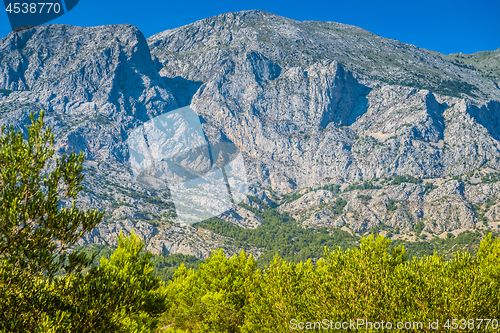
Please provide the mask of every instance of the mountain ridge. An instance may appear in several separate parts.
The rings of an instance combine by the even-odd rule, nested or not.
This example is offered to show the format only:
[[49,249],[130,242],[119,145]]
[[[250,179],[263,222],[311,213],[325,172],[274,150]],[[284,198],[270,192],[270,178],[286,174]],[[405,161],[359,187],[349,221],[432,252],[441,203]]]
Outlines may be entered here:
[[[388,75],[376,73],[365,65],[367,61],[378,70],[390,71],[392,83],[403,85],[410,83],[416,88],[439,88],[440,79],[450,87],[440,91],[450,93],[457,97],[461,91],[471,93],[476,78],[485,79],[477,71],[458,66],[443,59],[440,53],[419,48],[415,46],[384,38],[360,28],[333,22],[309,21],[296,21],[258,10],[251,10],[242,12],[224,14],[205,19],[182,27],[162,32],[147,38],[154,56],[164,63],[167,59],[171,63],[166,68],[170,74],[177,73],[175,67],[175,57],[162,54],[159,49],[168,45],[161,41],[172,35],[177,35],[176,40],[168,43],[169,47],[168,52],[177,52],[181,44],[183,50],[190,47],[189,33],[195,34],[198,39],[202,40],[205,54],[200,54],[198,59],[205,64],[212,62],[218,64],[216,56],[226,57],[231,51],[219,52],[213,51],[220,45],[228,45],[241,51],[241,44],[252,51],[259,47],[262,54],[272,60],[289,65],[297,65],[294,56],[303,64],[325,58],[336,59],[350,70],[378,79],[388,80]],[[339,36],[350,41],[337,44],[338,50],[330,50],[324,45],[336,45],[332,42],[339,41]],[[485,83],[487,89],[498,99],[499,93],[492,83]],[[405,70],[423,75],[427,71],[427,79],[404,74]],[[182,71],[178,74],[195,79],[197,74]],[[293,43],[283,42],[283,36],[293,39]],[[386,53],[383,57],[378,55],[379,51],[378,46]],[[305,55],[298,52],[301,48],[311,53]],[[208,65],[202,66],[203,72],[210,72]],[[224,33],[228,27],[223,24],[231,26],[231,34]],[[224,28],[217,30],[211,29],[220,25]],[[218,31],[215,35],[211,35],[211,31]],[[188,52],[197,51],[191,47]],[[422,63],[421,59],[425,59],[428,63]],[[459,89],[454,85],[463,85]],[[322,54],[316,52],[317,48]],[[500,79],[495,77],[496,82]]]
[[131,132],[157,116],[188,105],[199,115],[207,141],[212,145],[231,142],[243,153],[249,185],[249,196],[242,204],[218,217],[241,228],[258,228],[264,222],[258,212],[271,207],[294,216],[300,226],[311,228],[339,228],[361,236],[376,227],[396,237],[416,240],[419,235],[433,237],[462,230],[496,228],[500,220],[499,154],[500,78],[495,53],[447,56],[378,36],[360,28],[332,22],[296,21],[265,12],[253,10],[219,15],[154,35],[146,40],[137,28],[127,24],[86,28],[56,25],[41,26],[10,34],[0,41],[0,124],[25,129],[28,113],[45,109],[47,122],[54,128],[57,152],[83,151],[87,156],[85,189],[80,198],[83,206],[107,211],[105,223],[82,239],[81,244],[113,244],[118,233],[134,227],[152,252],[192,254],[202,259],[217,247],[225,247],[229,254],[238,252],[239,246],[230,238],[196,226],[180,226],[168,188],[152,188],[136,181],[128,164],[127,140]]

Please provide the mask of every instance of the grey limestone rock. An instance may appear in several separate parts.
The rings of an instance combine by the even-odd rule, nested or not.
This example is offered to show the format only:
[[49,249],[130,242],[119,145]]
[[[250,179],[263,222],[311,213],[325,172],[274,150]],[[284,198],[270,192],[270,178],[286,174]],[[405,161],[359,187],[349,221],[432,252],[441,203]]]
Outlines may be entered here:
[[[136,179],[131,169],[127,140],[134,130],[144,127],[154,118],[188,105],[198,114],[205,138],[210,145],[231,144],[241,151],[247,173],[249,197],[242,201],[254,211],[272,207],[291,214],[305,227],[325,226],[364,233],[375,227],[388,227],[409,234],[418,222],[424,223],[426,232],[434,233],[485,226],[479,218],[498,221],[500,142],[500,78],[498,74],[498,51],[469,55],[444,55],[381,37],[359,28],[332,22],[300,22],[260,11],[245,11],[208,18],[183,27],[161,32],[146,40],[138,29],[128,24],[87,28],[58,25],[46,25],[11,33],[0,42],[0,125],[11,125],[24,130],[29,123],[28,114],[43,109],[55,135],[58,154],[83,151],[86,156],[85,189],[79,197],[80,207],[106,210],[105,222],[82,239],[81,244],[114,244],[120,231],[129,232],[132,228],[146,240],[148,249],[154,252],[191,254],[203,259],[216,247],[225,247],[229,253],[238,252],[232,240],[194,226],[180,226],[169,186],[151,186],[146,178]],[[245,228],[257,228],[262,222],[260,217],[242,205],[220,214],[219,218]],[[216,164],[217,158],[212,156],[196,159],[190,154],[175,160],[182,166],[192,165],[202,169]],[[395,176],[411,176],[423,181],[419,183],[391,183]],[[282,204],[283,195],[299,194],[298,199]],[[324,185],[341,187],[342,194],[324,190]]]

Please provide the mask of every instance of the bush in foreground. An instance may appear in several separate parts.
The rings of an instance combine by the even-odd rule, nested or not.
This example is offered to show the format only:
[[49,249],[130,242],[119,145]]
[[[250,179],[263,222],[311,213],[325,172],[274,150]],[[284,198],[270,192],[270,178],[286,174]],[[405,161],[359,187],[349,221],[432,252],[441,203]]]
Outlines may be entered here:
[[[424,331],[443,332],[450,331],[444,326],[447,320],[456,319],[500,319],[500,240],[492,241],[491,235],[484,239],[475,259],[467,253],[457,252],[454,260],[444,261],[437,255],[416,260],[408,261],[404,249],[400,247],[389,250],[390,241],[381,236],[364,238],[359,248],[344,251],[340,249],[328,252],[315,264],[310,261],[303,263],[288,263],[276,256],[267,268],[253,271],[254,259],[242,253],[237,257],[226,259],[219,251],[196,272],[180,269],[175,279],[167,287],[170,303],[175,304],[164,318],[171,328],[200,332],[290,332],[296,323],[319,322],[326,318],[334,323],[362,319],[373,322],[423,322],[422,327],[417,326],[406,331],[420,332]],[[485,323],[478,329],[475,321],[475,329],[460,329],[461,323],[455,331],[486,332]],[[428,328],[428,322],[439,320],[438,330]],[[366,331],[362,326],[358,331]]]
[[[128,332],[149,331],[156,326],[156,317],[165,310],[165,298],[160,280],[152,275],[153,266],[149,263],[150,255],[141,252],[145,244],[132,234],[127,238],[120,235],[117,248],[109,261],[102,259],[100,267],[92,267],[87,274],[82,274],[92,261],[84,252],[69,251],[84,233],[93,229],[102,220],[102,214],[95,210],[83,212],[76,207],[77,194],[81,191],[83,154],[78,155],[74,153],[54,160],[54,138],[49,127],[44,131],[43,110],[36,121],[31,113],[32,125],[28,127],[27,139],[12,127],[7,131],[2,127],[0,145],[0,332]],[[61,200],[72,200],[71,208],[64,208]],[[49,167],[49,161],[55,162]]]

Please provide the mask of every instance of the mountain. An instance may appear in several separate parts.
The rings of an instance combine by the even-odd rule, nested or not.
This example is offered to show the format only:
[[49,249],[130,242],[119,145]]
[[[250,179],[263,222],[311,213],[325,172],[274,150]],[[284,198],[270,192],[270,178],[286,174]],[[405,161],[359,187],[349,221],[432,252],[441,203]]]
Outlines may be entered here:
[[336,60],[349,70],[363,75],[372,79],[394,84],[432,90],[438,93],[460,97],[461,92],[473,97],[491,99],[499,99],[499,50],[492,52],[482,52],[468,56],[452,55],[448,56],[394,40],[381,37],[358,27],[333,22],[297,21],[260,11],[254,10],[242,12],[225,14],[202,20],[186,26],[158,33],[148,39],[152,54],[164,67],[160,73],[167,77],[181,76],[192,80],[205,82],[218,72],[222,63],[249,50],[255,50],[283,67],[305,67],[326,60]]
[[[223,246],[230,255],[242,247],[229,236],[182,222],[175,207],[181,205],[172,186],[153,186],[180,167],[191,170],[182,180],[217,169],[220,158],[234,161],[237,152],[244,162],[248,196],[235,201],[235,181],[224,172],[224,185],[230,190],[225,212],[218,217],[242,228],[258,228],[263,223],[261,211],[269,207],[291,215],[305,228],[339,229],[361,235],[377,228],[394,238],[437,237],[466,230],[497,228],[500,221],[499,119],[500,111],[500,51],[445,55],[375,35],[358,27],[331,22],[301,22],[255,10],[220,15],[157,34],[146,40],[137,27],[121,25],[86,28],[61,25],[46,25],[11,33],[0,41],[0,124],[26,128],[29,112],[44,109],[55,134],[58,153],[82,150],[86,155],[86,184],[80,198],[84,207],[106,210],[105,222],[82,240],[80,244],[113,244],[119,231],[134,228],[147,242],[147,248],[156,253],[182,253],[204,258],[214,249]],[[166,130],[157,119],[187,106],[197,113],[203,134],[197,147],[186,147],[184,122]],[[169,153],[170,163],[148,163],[146,150],[151,157]],[[133,165],[153,166],[142,178],[134,174]],[[136,148],[144,152],[131,152],[130,140],[137,137]],[[198,196],[189,198],[205,205],[211,200]],[[163,138],[160,147],[151,142],[150,137]],[[263,251],[254,245],[250,250],[257,256]],[[161,136],[171,130],[171,138]]]

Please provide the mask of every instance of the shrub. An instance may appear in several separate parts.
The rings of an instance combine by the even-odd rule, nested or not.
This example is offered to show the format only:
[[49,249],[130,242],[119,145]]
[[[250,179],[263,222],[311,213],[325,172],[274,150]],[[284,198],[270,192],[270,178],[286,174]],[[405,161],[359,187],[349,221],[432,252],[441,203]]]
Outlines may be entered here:
[[390,184],[391,185],[399,185],[402,183],[412,183],[417,184],[422,182],[422,180],[421,180],[409,175],[408,176],[400,175],[396,175]]
[[[169,300],[174,305],[164,319],[171,329],[181,329],[196,332],[289,332],[295,323],[316,322],[326,318],[333,323],[359,319],[375,322],[422,322],[423,326],[412,331],[447,331],[443,326],[449,318],[500,318],[500,240],[491,240],[491,235],[484,239],[475,258],[466,253],[458,252],[452,261],[444,261],[437,255],[427,256],[419,260],[409,260],[403,247],[390,248],[391,241],[381,236],[376,238],[372,235],[362,239],[359,248],[344,250],[325,251],[321,259],[314,263],[310,260],[298,263],[289,263],[277,256],[263,270],[255,270],[255,261],[243,254],[228,259],[220,253],[216,254],[206,267],[195,273],[181,268],[169,287]],[[428,320],[439,321],[439,330],[428,329]],[[358,328],[362,332],[370,331],[363,327]]]
[[[44,131],[43,110],[36,121],[31,113],[32,125],[28,127],[27,140],[11,126],[7,132],[3,126],[0,141],[0,313],[0,332],[97,332],[114,331],[131,332],[149,330],[155,326],[155,317],[166,309],[160,280],[151,274],[153,269],[149,261],[151,255],[141,252],[144,246],[134,234],[127,238],[119,235],[118,248],[111,256],[110,260],[103,259],[100,267],[93,267],[84,275],[93,259],[78,250],[69,251],[83,234],[91,230],[101,221],[103,214],[96,210],[83,212],[76,208],[76,196],[82,189],[83,154],[78,155],[74,153],[55,160],[53,171],[47,171],[48,162],[54,155],[54,139],[50,127]],[[62,200],[70,201],[71,208],[64,207]]]

